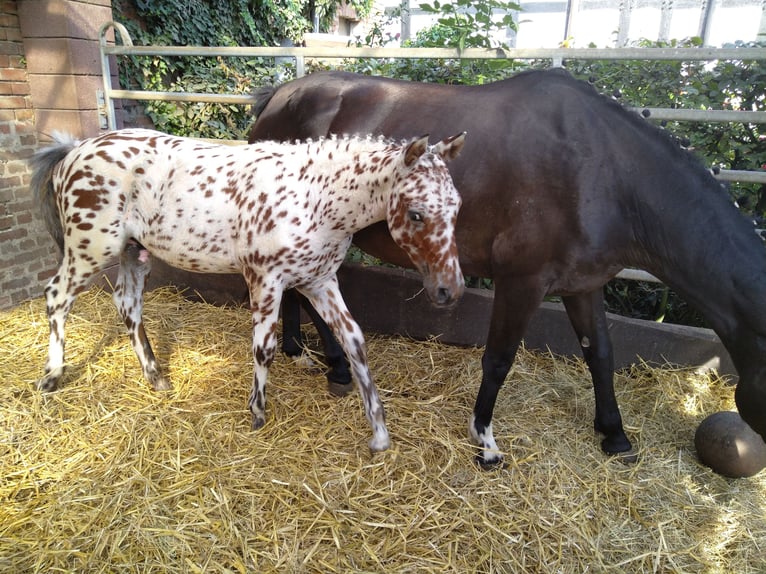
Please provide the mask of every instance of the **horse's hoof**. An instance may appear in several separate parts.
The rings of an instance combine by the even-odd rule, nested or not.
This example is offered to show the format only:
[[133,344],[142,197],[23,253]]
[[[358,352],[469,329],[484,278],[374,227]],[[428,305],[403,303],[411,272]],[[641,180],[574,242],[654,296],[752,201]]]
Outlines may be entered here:
[[347,395],[352,392],[353,388],[352,383],[339,383],[328,380],[328,390],[331,395],[338,397],[343,397]]
[[610,453],[610,456],[616,460],[626,465],[635,465],[638,461],[638,453],[631,448],[630,450],[621,452],[614,453]]
[[261,416],[257,416],[253,415],[252,420],[251,428],[254,432],[261,428],[265,425],[265,418]]
[[166,378],[162,378],[153,382],[152,386],[154,390],[159,392],[172,390],[172,385]]
[[372,452],[379,452],[387,450],[390,446],[390,438],[387,436],[383,437],[373,437],[369,442],[369,447]]
[[609,456],[618,459],[626,464],[633,464],[637,462],[638,456],[634,450],[631,443],[626,438],[622,437],[617,439],[604,438],[601,443],[602,451]]
[[152,388],[156,391],[164,391],[171,390],[172,386],[168,379],[156,368],[149,368],[145,373],[145,377],[149,382]]
[[57,384],[57,380],[53,379],[45,378],[36,382],[35,386],[38,391],[45,392],[52,392],[56,390],[58,385]]
[[502,456],[498,455],[492,458],[485,457],[483,454],[477,454],[475,457],[475,461],[480,467],[483,471],[489,471],[500,470],[507,468],[508,464],[504,460]]

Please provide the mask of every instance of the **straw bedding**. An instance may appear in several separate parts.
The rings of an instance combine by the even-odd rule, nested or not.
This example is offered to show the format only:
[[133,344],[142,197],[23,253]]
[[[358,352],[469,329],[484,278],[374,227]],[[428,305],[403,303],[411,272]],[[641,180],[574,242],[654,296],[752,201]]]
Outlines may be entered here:
[[733,408],[731,387],[714,376],[640,366],[618,375],[617,388],[628,433],[639,449],[640,461],[631,467],[603,456],[592,428],[593,400],[588,372],[582,363],[522,350],[495,410],[495,433],[509,463],[505,469],[487,472],[476,467],[465,430],[480,378],[481,351],[372,335],[368,339],[371,368],[385,403],[393,444],[388,452],[372,455],[366,446],[370,433],[357,392],[341,399],[328,395],[323,375],[279,356],[269,373],[267,426],[251,433],[246,403],[252,375],[248,311],[189,302],[170,289],[148,293],[144,316],[157,353],[175,388],[159,395],[148,388],[108,294],[95,288],[79,298],[68,324],[66,377],[62,390],[45,396],[33,390],[47,353],[47,326],[41,298],[0,314],[0,465],[0,572],[766,572],[766,474],[731,481],[698,464],[692,443],[696,426],[708,413]]

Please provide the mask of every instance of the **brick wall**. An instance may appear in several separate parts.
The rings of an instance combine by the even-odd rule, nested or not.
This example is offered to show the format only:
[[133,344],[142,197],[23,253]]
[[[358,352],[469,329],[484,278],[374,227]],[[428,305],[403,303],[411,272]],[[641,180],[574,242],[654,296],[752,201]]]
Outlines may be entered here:
[[51,276],[57,260],[57,249],[38,218],[28,187],[30,176],[27,161],[38,147],[38,141],[25,61],[24,47],[20,30],[16,1],[0,0],[0,309],[11,307],[28,298],[39,296],[46,281]]

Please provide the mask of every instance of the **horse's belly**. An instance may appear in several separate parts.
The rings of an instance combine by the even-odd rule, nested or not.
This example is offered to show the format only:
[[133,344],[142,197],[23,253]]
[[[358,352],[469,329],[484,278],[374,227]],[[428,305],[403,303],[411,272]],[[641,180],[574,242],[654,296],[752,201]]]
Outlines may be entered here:
[[222,226],[215,226],[204,229],[178,225],[169,227],[149,226],[133,233],[133,238],[143,245],[152,255],[177,268],[200,273],[236,273],[241,271],[241,265],[237,257],[236,244],[230,231],[225,230]]

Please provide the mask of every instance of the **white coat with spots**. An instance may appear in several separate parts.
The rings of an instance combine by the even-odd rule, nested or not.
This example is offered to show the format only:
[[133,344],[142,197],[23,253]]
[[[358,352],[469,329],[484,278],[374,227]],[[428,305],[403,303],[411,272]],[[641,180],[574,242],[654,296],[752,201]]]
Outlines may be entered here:
[[35,155],[32,187],[49,229],[63,251],[61,266],[45,290],[50,328],[49,355],[43,378],[36,385],[43,390],[55,390],[64,370],[64,323],[76,296],[117,256],[121,261],[113,299],[126,325],[145,377],[158,390],[171,386],[160,372],[142,322],[143,290],[150,267],[149,254],[179,268],[200,273],[242,273],[249,287],[253,329],[254,378],[249,403],[254,430],[265,424],[265,386],[268,368],[275,356],[278,313],[283,290],[294,286],[306,296],[332,328],[347,354],[373,430],[370,449],[385,450],[390,443],[382,405],[370,375],[362,332],[351,316],[339,292],[336,275],[355,231],[385,219],[394,239],[424,276],[424,288],[436,305],[449,305],[461,295],[463,286],[453,231],[461,202],[444,161],[457,156],[464,142],[463,133],[430,147],[425,137],[404,144],[356,137],[290,144],[263,142],[245,146],[217,145],[140,129],[120,130],[80,142],[63,139]]

